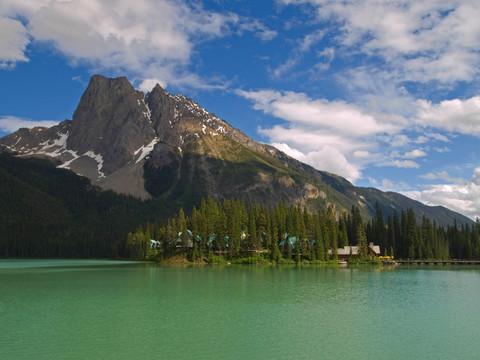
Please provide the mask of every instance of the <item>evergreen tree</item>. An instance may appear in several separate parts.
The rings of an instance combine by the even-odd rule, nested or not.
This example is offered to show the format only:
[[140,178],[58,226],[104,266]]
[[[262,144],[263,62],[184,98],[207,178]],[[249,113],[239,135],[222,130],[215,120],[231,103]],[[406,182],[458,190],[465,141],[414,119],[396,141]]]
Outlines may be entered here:
[[329,247],[331,250],[332,256],[331,254],[331,259],[336,260],[338,257],[338,245],[337,241],[338,237],[338,225],[335,219],[334,209],[330,206],[327,209],[326,219],[325,226],[326,233],[325,234],[325,238],[329,243]]
[[254,206],[250,203],[248,207],[248,223],[247,244],[247,249],[252,250],[257,249],[258,240],[257,237],[257,228],[256,223],[255,210]]
[[369,253],[366,234],[365,229],[362,223],[359,223],[357,226],[356,236],[358,249],[358,256],[363,260],[367,259],[369,257]]

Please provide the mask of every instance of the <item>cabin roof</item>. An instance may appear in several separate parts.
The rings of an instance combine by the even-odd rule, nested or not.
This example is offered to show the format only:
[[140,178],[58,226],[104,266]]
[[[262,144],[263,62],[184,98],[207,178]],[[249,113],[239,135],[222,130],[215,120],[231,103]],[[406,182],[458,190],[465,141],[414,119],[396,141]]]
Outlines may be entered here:
[[[337,255],[340,256],[345,256],[354,255],[352,256],[358,255],[359,247],[357,246],[345,246],[345,247],[337,249]],[[380,255],[380,246],[370,243],[369,245],[369,249],[371,249],[377,256]],[[328,253],[331,254],[333,250],[329,250]]]

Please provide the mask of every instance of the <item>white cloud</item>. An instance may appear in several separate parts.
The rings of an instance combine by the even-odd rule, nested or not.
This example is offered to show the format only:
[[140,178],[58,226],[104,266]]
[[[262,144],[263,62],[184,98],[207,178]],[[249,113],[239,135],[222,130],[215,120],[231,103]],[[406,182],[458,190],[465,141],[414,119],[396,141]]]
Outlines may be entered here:
[[[86,63],[96,72],[113,71],[120,74],[128,73],[130,78],[137,78],[140,82],[146,79],[156,78],[168,83],[193,87],[210,87],[209,81],[191,73],[188,68],[198,45],[205,41],[234,34],[234,28],[238,28],[240,33],[251,31],[265,42],[276,36],[276,32],[270,30],[258,20],[245,18],[229,12],[218,12],[205,10],[200,3],[183,0],[73,0],[69,1],[39,0],[4,0],[0,5],[0,43],[2,50],[0,57],[0,66],[27,60],[26,49],[30,37],[35,44],[45,43],[65,55],[72,64]],[[19,17],[26,23],[26,28],[17,20]]]
[[29,41],[27,34],[27,31],[20,21],[0,16],[0,69],[3,68],[13,67],[18,62],[23,62],[28,60],[24,53]]
[[413,141],[417,144],[423,144],[428,142],[431,140],[433,140],[445,142],[450,142],[450,140],[444,135],[437,133],[424,133],[424,134],[417,137],[418,138]]
[[286,73],[292,68],[299,63],[299,62],[311,49],[315,44],[322,40],[325,34],[325,31],[320,29],[306,35],[305,37],[298,41],[297,45],[290,54],[288,58],[285,62],[274,69],[272,73],[273,77],[278,78],[282,76]]
[[423,2],[414,0],[392,1],[362,0],[356,1],[315,0],[277,0],[286,5],[310,4],[314,7],[318,21],[322,24],[328,22],[337,24],[337,45],[366,55],[380,57],[393,71],[398,82],[404,81],[427,82],[434,80],[447,83],[464,80],[468,81],[479,75],[480,55],[477,50],[480,46],[480,21],[480,4],[475,0],[434,0]]
[[450,140],[444,135],[437,133],[427,133],[426,135],[430,138],[440,141],[445,142],[450,142]]
[[411,159],[420,157],[424,157],[428,155],[424,151],[417,149],[415,149],[411,151],[404,154],[404,158]]
[[383,179],[382,182],[382,187],[387,189],[391,189],[395,187],[394,183],[390,180],[388,179]]
[[391,162],[390,165],[395,166],[399,168],[419,168],[420,166],[419,164],[411,160],[395,160]]
[[[388,178],[384,178],[381,182],[381,185],[380,189],[384,191],[398,191],[398,189],[402,189],[404,190],[410,188],[410,187],[407,183],[403,182],[396,183]],[[369,180],[373,183],[378,183],[378,181],[373,179]]]
[[[259,127],[258,132],[268,138],[270,142],[293,157],[311,165],[320,170],[324,170],[341,175],[353,182],[361,177],[361,170],[365,165],[375,163],[385,163],[384,156],[376,150],[384,140],[390,136],[384,134],[399,132],[401,127],[385,117],[380,121],[374,116],[358,106],[342,101],[329,101],[325,99],[312,99],[303,93],[285,92],[269,90],[250,91],[238,90],[237,94],[253,102],[253,108],[286,121],[283,125],[278,124],[269,128]],[[388,165],[400,167],[419,167],[414,161],[394,161],[388,160]],[[418,150],[406,155],[412,158],[426,155]]]
[[161,87],[166,88],[167,84],[164,82],[158,79],[145,79],[139,84],[138,89],[144,92],[145,93],[152,91],[152,90],[158,83]]
[[372,155],[369,151],[365,151],[359,150],[353,152],[353,156],[357,157],[358,158],[363,158],[367,159],[371,157]]
[[50,127],[58,124],[60,122],[56,121],[45,120],[43,121],[36,121],[28,119],[11,116],[0,117],[0,132],[10,133],[15,131],[21,128],[31,128],[39,126],[42,127]]
[[385,122],[380,123],[375,117],[359,107],[341,100],[335,101],[329,101],[325,99],[312,99],[303,93],[271,91],[273,90],[248,91],[238,90],[237,94],[254,102],[254,109],[261,110],[266,114],[270,114],[293,123],[313,127],[317,129],[327,130],[331,133],[351,137],[367,136],[380,133],[396,132],[400,129],[395,123]]
[[480,168],[475,168],[474,171],[472,178],[472,182],[476,185],[480,186]]
[[471,98],[463,100],[457,99],[440,101],[442,102],[434,105],[431,101],[423,100],[416,100],[418,123],[423,126],[428,126],[459,133],[480,136],[480,96],[476,96]]
[[390,143],[392,147],[401,147],[409,144],[411,141],[408,136],[407,136],[403,134],[393,135],[390,139],[386,139],[386,142]]
[[250,21],[246,20],[239,25],[238,34],[242,35],[244,31],[248,31],[252,32],[259,38],[263,41],[269,41],[273,39],[278,35],[277,31],[272,30],[267,27],[257,19]]
[[[424,175],[419,176],[424,179],[430,180],[442,180],[459,184],[466,184],[466,181],[462,178],[455,178],[449,175],[447,171],[440,171],[442,172],[432,173],[428,173]],[[480,169],[478,169],[479,171],[480,173]]]
[[[249,91],[237,90],[238,95],[253,102],[253,108],[286,121],[286,124],[278,124],[271,127],[259,127],[258,132],[269,139],[269,143],[281,144],[286,153],[321,170],[333,171],[354,181],[360,177],[362,169],[369,166],[392,166],[405,169],[418,169],[421,165],[413,159],[428,158],[428,147],[408,149],[412,144],[425,144],[429,142],[451,142],[446,136],[438,132],[422,130],[435,126],[427,124],[420,126],[416,117],[397,121],[398,117],[369,111],[359,106],[343,101],[329,101],[325,99],[312,99],[303,93],[285,92],[270,90]],[[326,160],[327,154],[332,155],[332,159],[336,159],[336,166]],[[444,152],[449,149],[436,147],[436,152]],[[404,151],[391,150],[398,148]],[[335,156],[332,149],[338,152]]]
[[75,61],[86,61],[102,68],[120,70],[125,69],[139,73],[159,67],[161,71],[177,66],[172,63],[185,64],[189,61],[193,47],[191,36],[219,36],[224,26],[233,20],[227,16],[189,8],[182,2],[175,4],[166,0],[154,2],[142,0],[133,2],[125,0],[113,1],[103,1],[92,0],[64,2],[52,1],[30,16],[30,33],[36,41],[46,41]]
[[456,183],[454,184],[446,183],[448,184],[428,185],[425,190],[417,191],[409,191],[404,193],[405,195],[429,205],[440,205],[463,214],[473,219],[480,218],[480,168],[475,168],[471,181],[463,184]]
[[312,129],[299,126],[291,126],[287,127],[279,125],[276,125],[270,128],[257,128],[260,134],[269,138],[271,143],[284,143],[305,153],[316,151],[320,148],[327,145],[334,147],[344,154],[351,154],[355,151],[363,151],[361,149],[369,148],[372,144],[366,144],[354,139],[347,139],[337,134],[323,132]]
[[436,147],[435,150],[436,151],[439,153],[443,153],[450,152],[450,149],[447,147],[441,147],[443,148]]
[[367,178],[370,183],[371,184],[375,186],[377,186],[378,182],[376,179],[371,177],[367,176]]
[[304,153],[294,148],[291,148],[288,144],[282,143],[273,143],[272,145],[289,155],[303,162],[311,165],[315,168],[342,176],[352,182],[361,177],[361,173],[357,167],[351,164],[339,150],[331,146],[327,145],[322,147],[321,150]]
[[304,161],[305,157],[306,157],[304,153],[294,148],[291,148],[288,144],[284,143],[272,143],[272,146],[276,147],[278,149],[288,155],[298,160],[303,161]]

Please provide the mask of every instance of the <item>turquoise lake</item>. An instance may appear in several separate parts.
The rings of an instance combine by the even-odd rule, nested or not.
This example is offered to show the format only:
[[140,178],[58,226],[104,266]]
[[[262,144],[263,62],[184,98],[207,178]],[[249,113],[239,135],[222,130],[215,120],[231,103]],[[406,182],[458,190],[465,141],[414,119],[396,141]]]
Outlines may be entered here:
[[480,268],[467,266],[452,267],[443,265],[382,267],[276,266],[229,266],[169,267],[146,263],[79,260],[0,260],[0,359],[416,359],[480,359]]

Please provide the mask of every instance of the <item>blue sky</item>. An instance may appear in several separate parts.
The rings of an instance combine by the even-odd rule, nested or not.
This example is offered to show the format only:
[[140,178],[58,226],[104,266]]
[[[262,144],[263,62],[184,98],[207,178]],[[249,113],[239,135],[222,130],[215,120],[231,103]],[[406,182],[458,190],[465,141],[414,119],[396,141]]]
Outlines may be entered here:
[[477,145],[480,135],[480,5],[477,0],[384,1],[364,0],[273,0],[251,1],[223,0],[198,1],[194,0],[2,0],[0,8],[0,137],[23,126],[50,125],[71,117],[91,75],[99,73],[109,77],[127,76],[134,86],[146,92],[158,82],[172,93],[183,93],[256,140],[274,145],[288,154],[319,169],[342,175],[357,185],[397,191],[431,205],[443,205],[475,219],[480,213],[480,152]]

